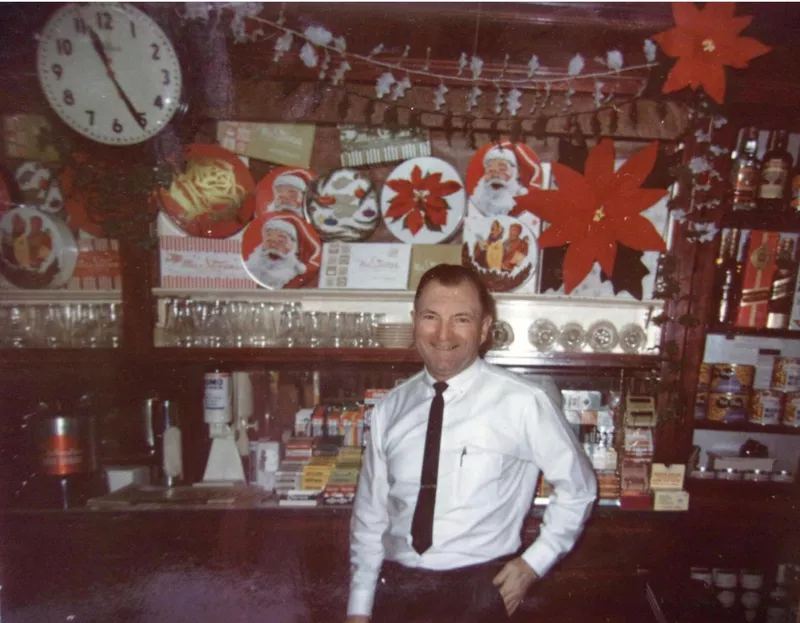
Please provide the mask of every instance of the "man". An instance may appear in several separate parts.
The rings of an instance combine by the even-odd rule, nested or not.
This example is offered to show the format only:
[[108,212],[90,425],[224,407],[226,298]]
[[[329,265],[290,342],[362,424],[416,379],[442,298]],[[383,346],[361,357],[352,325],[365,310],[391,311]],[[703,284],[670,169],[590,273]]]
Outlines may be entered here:
[[[461,266],[439,265],[426,272],[419,282],[412,314],[415,344],[426,368],[390,392],[372,411],[371,439],[366,449],[351,521],[351,584],[346,623],[428,623],[487,623],[508,620],[517,610],[528,588],[573,547],[589,515],[597,490],[591,465],[556,405],[544,387],[484,362],[479,356],[479,348],[488,337],[494,314],[493,300],[474,272]],[[540,471],[555,488],[536,541],[520,554],[522,522],[527,515]]]
[[528,238],[521,238],[522,230],[522,225],[518,223],[514,223],[509,226],[509,238],[503,244],[503,250],[502,270],[508,272],[513,272],[527,257],[529,250],[529,243]]
[[303,210],[307,185],[306,181],[298,174],[301,172],[284,172],[277,176],[273,183],[273,199],[267,207],[267,212],[286,210],[303,217]]
[[264,286],[275,289],[281,289],[294,278],[306,272],[306,267],[298,256],[298,236],[296,228],[289,221],[278,218],[270,218],[265,223],[262,230],[262,244],[252,251],[246,262],[246,266],[251,276]]
[[516,205],[516,197],[527,194],[528,190],[519,182],[519,171],[517,157],[512,147],[493,146],[486,153],[483,160],[484,170],[484,175],[477,183],[470,200],[480,212],[487,216],[508,215]]
[[500,221],[494,220],[491,225],[488,239],[486,240],[479,238],[474,246],[474,257],[475,261],[478,265],[490,270],[501,270],[504,256],[504,245],[503,241],[504,229]]

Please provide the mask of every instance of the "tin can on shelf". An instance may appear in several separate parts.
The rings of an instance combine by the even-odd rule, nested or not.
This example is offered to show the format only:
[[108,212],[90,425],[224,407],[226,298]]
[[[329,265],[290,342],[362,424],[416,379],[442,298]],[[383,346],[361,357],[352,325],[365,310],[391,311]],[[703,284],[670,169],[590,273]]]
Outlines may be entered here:
[[782,415],[784,394],[778,390],[770,389],[764,389],[760,390],[752,390],[748,421],[755,424],[770,425],[775,425],[780,422]]
[[708,420],[728,423],[738,423],[746,421],[750,402],[749,396],[729,393],[710,393],[708,401]]
[[800,358],[786,357],[780,357],[775,359],[772,376],[771,387],[786,392],[795,392],[800,391]]
[[712,363],[701,363],[698,377],[697,392],[709,392],[711,381],[711,375]]
[[784,401],[782,413],[781,422],[784,425],[796,427],[800,427],[800,391],[796,391],[792,392],[787,392],[784,397]]
[[694,412],[694,420],[705,420],[707,416],[708,404],[709,395],[707,391],[701,391],[699,387],[695,395]]
[[755,366],[751,365],[735,364],[728,364],[714,363],[711,369],[711,381],[709,394],[748,394],[752,388],[755,372]]

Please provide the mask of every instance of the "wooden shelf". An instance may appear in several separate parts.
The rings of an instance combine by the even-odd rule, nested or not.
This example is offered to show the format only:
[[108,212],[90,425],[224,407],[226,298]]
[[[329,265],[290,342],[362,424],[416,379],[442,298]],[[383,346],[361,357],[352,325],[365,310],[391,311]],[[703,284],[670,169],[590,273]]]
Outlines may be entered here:
[[719,325],[710,325],[706,332],[709,335],[723,335],[732,339],[738,336],[745,336],[780,339],[800,339],[800,331],[796,331],[785,329],[749,328],[741,327],[731,327]]
[[694,430],[707,430],[737,432],[760,433],[791,435],[800,435],[800,427],[795,427],[780,425],[761,425],[747,422],[739,423],[728,423],[713,421],[703,421],[697,420],[694,425]]
[[800,213],[793,212],[777,213],[763,213],[754,211],[752,212],[731,212],[724,215],[721,224],[722,228],[755,229],[786,232],[800,232]]
[[[161,347],[143,356],[154,362],[198,364],[253,363],[276,365],[313,364],[373,364],[395,365],[410,364],[421,365],[422,361],[415,349],[365,348],[361,349],[305,348],[267,348],[263,349],[243,348],[228,348],[214,349]],[[573,354],[555,353],[547,355],[536,353],[525,354],[491,351],[486,356],[486,360],[491,363],[508,366],[572,369],[656,369],[663,359],[656,355],[625,355],[590,353]]]
[[122,349],[100,348],[56,348],[52,349],[44,348],[21,348],[19,349],[0,349],[0,366],[6,367],[29,366],[44,366],[87,365],[100,366],[119,363],[125,358]]

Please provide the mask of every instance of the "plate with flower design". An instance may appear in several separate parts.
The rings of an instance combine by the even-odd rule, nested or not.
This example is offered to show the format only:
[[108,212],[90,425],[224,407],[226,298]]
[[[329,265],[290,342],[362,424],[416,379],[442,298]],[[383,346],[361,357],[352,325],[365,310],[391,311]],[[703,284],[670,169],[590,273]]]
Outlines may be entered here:
[[435,244],[446,241],[456,234],[462,224],[466,207],[466,195],[463,182],[454,168],[448,163],[440,159],[431,157],[418,157],[403,162],[394,169],[384,184],[381,194],[381,212],[386,226],[397,239],[405,243],[426,244]]

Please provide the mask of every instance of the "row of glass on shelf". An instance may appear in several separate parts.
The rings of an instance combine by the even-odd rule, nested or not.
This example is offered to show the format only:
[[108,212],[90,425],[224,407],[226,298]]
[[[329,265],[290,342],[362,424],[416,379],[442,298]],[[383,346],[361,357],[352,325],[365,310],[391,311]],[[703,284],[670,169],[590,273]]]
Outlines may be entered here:
[[207,301],[174,298],[166,301],[161,346],[210,348],[227,347],[308,347],[363,348],[386,346],[377,339],[382,333],[379,327],[384,322],[385,314],[365,312],[328,312],[303,310],[299,301],[280,304],[257,302],[213,300]]
[[0,305],[0,348],[118,348],[121,341],[121,324],[122,312],[120,303],[62,303],[58,304],[22,304]]

